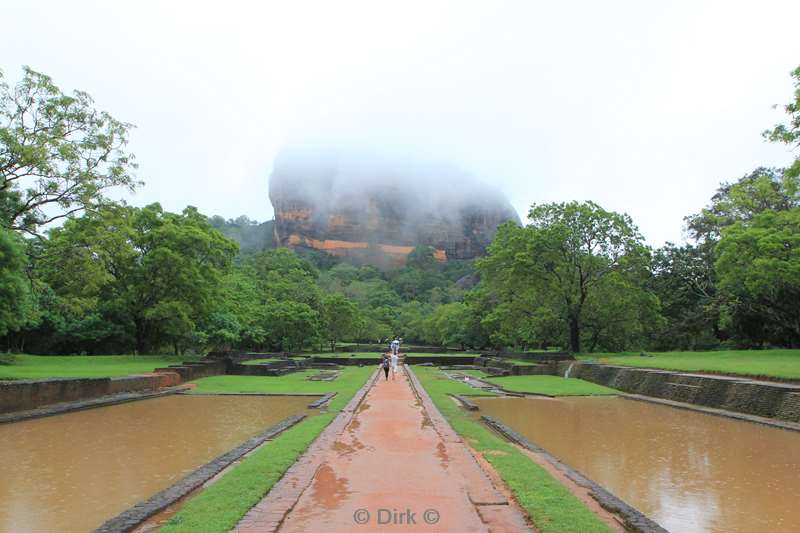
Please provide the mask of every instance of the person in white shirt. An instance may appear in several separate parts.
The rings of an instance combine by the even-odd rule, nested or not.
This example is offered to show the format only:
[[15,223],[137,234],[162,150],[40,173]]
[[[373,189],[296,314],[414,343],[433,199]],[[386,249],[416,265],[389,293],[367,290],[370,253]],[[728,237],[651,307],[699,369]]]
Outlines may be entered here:
[[397,353],[395,351],[391,356],[391,367],[393,380],[395,380],[395,376],[397,372],[398,368],[398,362],[399,358]]

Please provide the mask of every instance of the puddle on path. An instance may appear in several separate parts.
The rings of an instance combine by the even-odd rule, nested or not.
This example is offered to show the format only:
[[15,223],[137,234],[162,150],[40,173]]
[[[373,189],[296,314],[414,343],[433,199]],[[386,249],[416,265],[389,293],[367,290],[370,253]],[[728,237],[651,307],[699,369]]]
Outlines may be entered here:
[[322,464],[318,470],[314,479],[312,490],[312,497],[315,502],[326,509],[334,509],[338,507],[341,502],[351,492],[347,490],[348,484],[348,479],[337,477],[331,466],[327,464]]

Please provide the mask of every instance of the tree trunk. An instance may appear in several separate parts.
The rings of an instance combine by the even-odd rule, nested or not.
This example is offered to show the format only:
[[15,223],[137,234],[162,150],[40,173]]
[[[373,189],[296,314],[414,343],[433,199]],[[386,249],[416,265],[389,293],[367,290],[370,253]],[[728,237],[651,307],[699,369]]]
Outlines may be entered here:
[[146,338],[145,325],[142,320],[134,319],[135,329],[135,340],[136,348],[135,346],[136,355],[141,355],[145,352],[146,346]]
[[570,352],[574,354],[580,352],[580,328],[579,321],[577,316],[571,316],[569,319],[570,348]]

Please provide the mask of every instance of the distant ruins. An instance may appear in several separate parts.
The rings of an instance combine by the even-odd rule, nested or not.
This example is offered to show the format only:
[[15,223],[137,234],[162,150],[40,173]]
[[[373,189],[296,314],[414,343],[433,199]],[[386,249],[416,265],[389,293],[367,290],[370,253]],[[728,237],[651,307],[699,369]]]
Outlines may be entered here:
[[468,259],[483,254],[500,224],[509,221],[520,224],[519,217],[505,197],[498,191],[454,169],[438,165],[400,162],[388,159],[333,150],[285,150],[278,155],[269,186],[270,199],[275,212],[274,233],[276,245],[313,248],[338,256],[351,258],[354,262],[388,268],[403,266],[408,253],[420,244],[433,246],[437,260]]

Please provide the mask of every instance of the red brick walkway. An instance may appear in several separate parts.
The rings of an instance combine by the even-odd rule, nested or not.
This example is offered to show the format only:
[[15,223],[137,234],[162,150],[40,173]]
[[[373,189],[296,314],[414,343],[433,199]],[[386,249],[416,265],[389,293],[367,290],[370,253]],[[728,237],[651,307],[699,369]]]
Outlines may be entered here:
[[329,531],[451,531],[455,532],[516,531],[530,530],[519,510],[500,493],[460,439],[436,410],[425,392],[410,386],[416,379],[400,372],[396,381],[385,382],[382,375],[359,405],[353,405],[351,416],[340,416],[320,437],[264,499],[247,514],[234,531],[238,533]]

